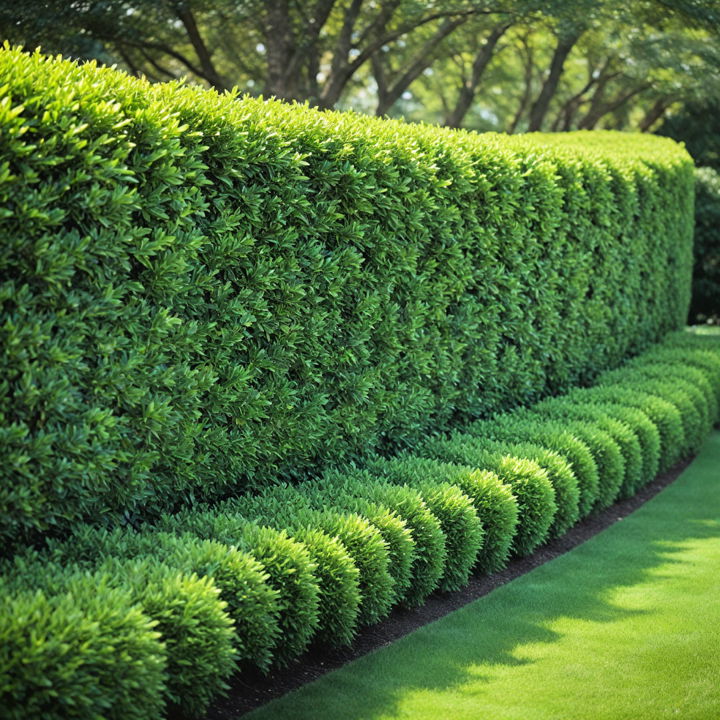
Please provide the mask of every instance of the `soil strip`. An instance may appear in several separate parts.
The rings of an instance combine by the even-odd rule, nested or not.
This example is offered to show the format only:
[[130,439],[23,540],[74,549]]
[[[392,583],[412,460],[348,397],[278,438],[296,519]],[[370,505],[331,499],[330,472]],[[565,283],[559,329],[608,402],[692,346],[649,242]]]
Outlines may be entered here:
[[489,593],[495,589],[545,563],[571,550],[633,512],[675,480],[691,462],[692,458],[681,462],[666,472],[659,475],[634,496],[590,516],[576,525],[564,535],[547,543],[530,556],[512,560],[504,570],[490,575],[473,576],[465,589],[450,593],[437,593],[431,596],[422,607],[412,610],[397,608],[384,621],[359,631],[352,646],[334,650],[323,647],[313,647],[289,667],[264,675],[258,671],[247,671],[233,679],[227,696],[217,701],[208,714],[207,720],[235,720],[248,712],[368,653],[385,646]]

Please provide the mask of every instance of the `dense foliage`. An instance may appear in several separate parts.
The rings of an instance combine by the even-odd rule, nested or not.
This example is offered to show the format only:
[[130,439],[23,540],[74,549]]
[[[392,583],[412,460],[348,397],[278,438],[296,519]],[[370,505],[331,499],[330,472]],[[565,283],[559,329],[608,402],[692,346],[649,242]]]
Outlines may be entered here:
[[429,439],[414,452],[370,459],[364,468],[351,464],[299,485],[275,485],[256,495],[243,494],[220,503],[186,509],[138,530],[78,525],[68,539],[49,541],[44,549],[27,549],[0,565],[0,705],[8,718],[161,718],[166,709],[198,717],[224,688],[232,669],[269,668],[292,662],[314,641],[330,645],[350,644],[358,627],[379,621],[395,605],[418,605],[435,589],[458,589],[467,583],[471,570],[481,573],[504,568],[511,553],[522,555],[569,528],[578,519],[640,490],[662,466],[691,454],[717,418],[720,393],[720,346],[686,334],[676,334],[617,369],[603,374],[598,384],[463,427],[464,431]]
[[302,101],[325,108],[355,108],[366,112],[477,130],[506,132],[605,128],[650,130],[669,112],[673,118],[701,113],[702,126],[707,126],[706,110],[720,98],[720,3],[716,0],[308,0],[88,0],[25,0],[0,5],[0,39],[76,58],[115,62],[129,72],[163,82],[182,77],[220,90],[235,87],[252,94]]
[[65,530],[80,520],[136,522],[193,501],[215,498],[368,454],[419,445],[430,428],[441,430],[585,383],[684,323],[689,297],[693,170],[687,154],[670,140],[608,133],[517,137],[485,136],[314,110],[171,85],[151,85],[114,71],[5,49],[0,54],[1,230],[5,245],[0,261],[0,459],[6,480],[0,488],[0,535],[14,541]]
[[720,322],[720,172],[710,167],[701,167],[696,170],[696,186],[693,277],[692,286],[692,299],[690,309],[689,322]]

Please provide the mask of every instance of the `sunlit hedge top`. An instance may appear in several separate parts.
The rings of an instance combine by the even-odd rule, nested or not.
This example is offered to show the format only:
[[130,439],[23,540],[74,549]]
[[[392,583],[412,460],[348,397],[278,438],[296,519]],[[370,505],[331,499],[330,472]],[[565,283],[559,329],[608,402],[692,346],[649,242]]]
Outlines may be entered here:
[[685,151],[667,139],[607,132],[513,137],[474,134],[227,95],[174,85],[151,85],[113,70],[5,50],[0,53],[0,238],[0,468],[0,525],[9,537],[66,526],[80,517],[141,513],[310,470],[373,447],[415,441],[430,429],[509,407],[591,378],[681,324],[687,313],[691,259],[692,163]]

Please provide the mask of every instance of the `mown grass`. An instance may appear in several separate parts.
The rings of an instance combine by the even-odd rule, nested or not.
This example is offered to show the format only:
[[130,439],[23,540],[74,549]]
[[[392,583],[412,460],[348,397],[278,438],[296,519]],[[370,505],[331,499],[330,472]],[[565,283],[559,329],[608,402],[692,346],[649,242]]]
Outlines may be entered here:
[[717,662],[720,655],[720,493],[720,433],[715,433],[682,477],[637,512],[567,554],[514,581],[469,606],[246,716],[252,720],[285,719],[381,720],[391,718],[521,720],[658,720],[672,718],[705,720],[720,717],[720,685],[717,681]]

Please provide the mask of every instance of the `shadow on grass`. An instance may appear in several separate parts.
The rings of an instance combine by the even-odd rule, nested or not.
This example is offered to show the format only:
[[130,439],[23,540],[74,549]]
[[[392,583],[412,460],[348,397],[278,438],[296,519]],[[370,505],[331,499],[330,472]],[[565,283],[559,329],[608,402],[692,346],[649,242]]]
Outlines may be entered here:
[[416,690],[429,693],[458,689],[468,683],[491,682],[499,666],[521,667],[535,661],[523,656],[523,645],[556,643],[563,636],[552,627],[564,619],[595,623],[609,623],[653,611],[620,606],[612,600],[618,590],[672,574],[672,567],[683,562],[674,557],[692,543],[719,536],[720,494],[718,487],[720,460],[720,433],[714,434],[696,460],[675,483],[632,515],[574,550],[542,566],[473,603],[383,649],[370,654],[244,717],[258,720],[262,718],[362,720],[378,717],[394,717],[400,700]]

